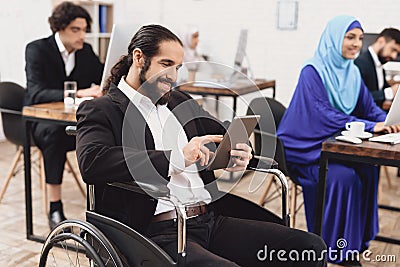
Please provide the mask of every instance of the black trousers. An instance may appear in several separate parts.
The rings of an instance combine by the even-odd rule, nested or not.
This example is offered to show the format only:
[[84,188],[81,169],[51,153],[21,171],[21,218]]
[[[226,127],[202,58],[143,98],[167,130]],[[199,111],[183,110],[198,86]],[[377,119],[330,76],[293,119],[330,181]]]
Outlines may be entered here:
[[[229,217],[216,216],[212,211],[187,221],[187,253],[186,261],[188,266],[303,266],[326,266],[326,255],[322,251],[326,249],[325,242],[318,236],[310,233],[273,223],[241,219]],[[148,229],[148,236],[176,260],[177,250],[177,224],[175,220],[151,223]]]
[[41,151],[43,155],[46,179],[46,183],[51,184],[61,184],[63,175],[64,167],[66,159],[66,152],[75,150],[76,144],[75,146],[76,140],[74,136],[68,136],[65,132],[65,126],[56,125],[52,124],[40,123],[35,123],[32,128],[32,132],[34,140],[36,144]]

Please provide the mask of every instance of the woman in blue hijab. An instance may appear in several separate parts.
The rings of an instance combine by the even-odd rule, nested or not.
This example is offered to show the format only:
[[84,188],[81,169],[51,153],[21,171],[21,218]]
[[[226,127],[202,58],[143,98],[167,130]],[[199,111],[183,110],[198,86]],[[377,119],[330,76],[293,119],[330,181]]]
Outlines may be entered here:
[[[314,211],[316,200],[321,144],[328,138],[344,129],[346,122],[359,121],[364,122],[366,131],[372,132],[389,131],[395,131],[399,128],[384,127],[383,123],[386,115],[381,109],[377,107],[362,79],[354,60],[362,46],[363,30],[360,23],[353,17],[344,15],[336,17],[329,21],[322,35],[315,55],[307,61],[302,69],[296,89],[290,104],[279,126],[277,133],[284,143],[287,160],[292,175],[298,177],[303,189],[307,222],[309,231],[314,231]],[[368,246],[370,240],[374,239],[378,231],[377,192],[379,171],[376,166],[338,161],[330,161],[327,176],[325,208],[322,236],[329,248],[338,249],[337,242],[344,238],[347,242],[347,246],[343,248],[341,254],[337,253],[328,256],[331,262],[341,262],[349,260],[339,255],[345,256],[347,251],[351,250],[364,251]]]

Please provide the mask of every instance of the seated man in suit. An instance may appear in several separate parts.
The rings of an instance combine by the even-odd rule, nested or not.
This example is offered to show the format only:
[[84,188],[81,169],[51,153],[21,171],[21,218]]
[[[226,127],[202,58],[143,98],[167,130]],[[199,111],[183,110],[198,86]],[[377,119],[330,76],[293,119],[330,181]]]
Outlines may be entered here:
[[[232,266],[266,266],[266,261],[273,266],[326,266],[325,256],[321,253],[325,248],[323,241],[316,235],[270,222],[235,218],[219,215],[216,205],[219,191],[216,186],[214,172],[204,169],[212,155],[206,144],[220,142],[225,130],[224,125],[204,110],[187,94],[178,90],[171,90],[177,79],[178,70],[182,63],[184,50],[178,37],[164,27],[157,25],[148,25],[142,27],[132,38],[127,51],[114,66],[105,88],[105,96],[81,104],[77,112],[77,155],[80,169],[85,182],[96,185],[96,208],[98,212],[105,214],[133,227],[149,237],[166,251],[171,257],[176,258],[177,244],[176,214],[173,206],[165,201],[151,201],[147,198],[127,193],[123,190],[105,185],[109,182],[140,180],[152,183],[168,185],[171,194],[184,203],[191,203],[191,208],[186,212],[190,218],[187,222],[187,266],[213,266],[217,265]],[[264,251],[265,246],[271,249],[295,250],[300,253],[308,249],[317,255],[320,259],[291,261],[281,261],[275,257],[266,259],[257,256],[260,250]],[[252,157],[251,148],[246,144],[238,144],[231,152],[235,164],[228,171],[244,171]],[[263,208],[255,205],[258,210]]]
[[396,59],[400,50],[400,31],[394,28],[385,28],[379,35],[374,43],[368,47],[368,51],[362,53],[356,58],[354,62],[360,70],[363,79],[378,106],[382,107],[382,103],[386,100],[392,100],[397,91],[398,84],[390,87],[385,77],[385,72],[382,66],[387,62]]
[[[25,54],[26,60],[27,93],[24,105],[31,105],[41,103],[64,101],[64,81],[76,81],[78,86],[77,97],[97,97],[101,95],[101,91],[98,85],[91,85],[100,83],[103,69],[103,65],[93,51],[91,46],[84,42],[86,32],[90,29],[91,17],[85,9],[70,2],[63,2],[56,7],[48,20],[53,34],[49,37],[33,41],[27,45]],[[75,137],[67,136],[63,126],[53,125],[42,123],[35,123],[32,128],[34,140],[36,144],[43,153],[47,188],[50,202],[49,223],[50,229],[54,228],[56,224],[65,219],[61,198],[61,186],[67,151],[75,150]]]

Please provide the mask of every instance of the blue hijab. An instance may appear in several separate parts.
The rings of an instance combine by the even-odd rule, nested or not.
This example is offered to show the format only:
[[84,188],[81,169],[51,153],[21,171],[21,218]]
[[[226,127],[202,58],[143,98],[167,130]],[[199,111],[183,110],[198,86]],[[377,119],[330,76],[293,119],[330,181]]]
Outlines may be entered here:
[[342,46],[344,38],[346,32],[354,28],[362,28],[359,22],[353,16],[342,15],[334,18],[329,21],[321,37],[317,50],[312,58],[307,61],[305,65],[311,65],[316,69],[320,76],[327,91],[330,103],[338,110],[343,112],[348,115],[354,110],[359,96],[361,83],[361,76],[358,67],[354,64],[354,60],[345,59],[342,55]]

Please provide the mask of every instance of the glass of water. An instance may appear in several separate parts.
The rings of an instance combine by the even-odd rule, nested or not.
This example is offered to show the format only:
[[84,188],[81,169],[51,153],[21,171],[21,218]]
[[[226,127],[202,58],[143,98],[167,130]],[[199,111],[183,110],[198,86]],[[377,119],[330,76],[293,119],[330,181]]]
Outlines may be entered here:
[[77,82],[75,81],[65,81],[64,84],[64,104],[65,108],[72,108],[75,106],[75,102],[77,89]]

